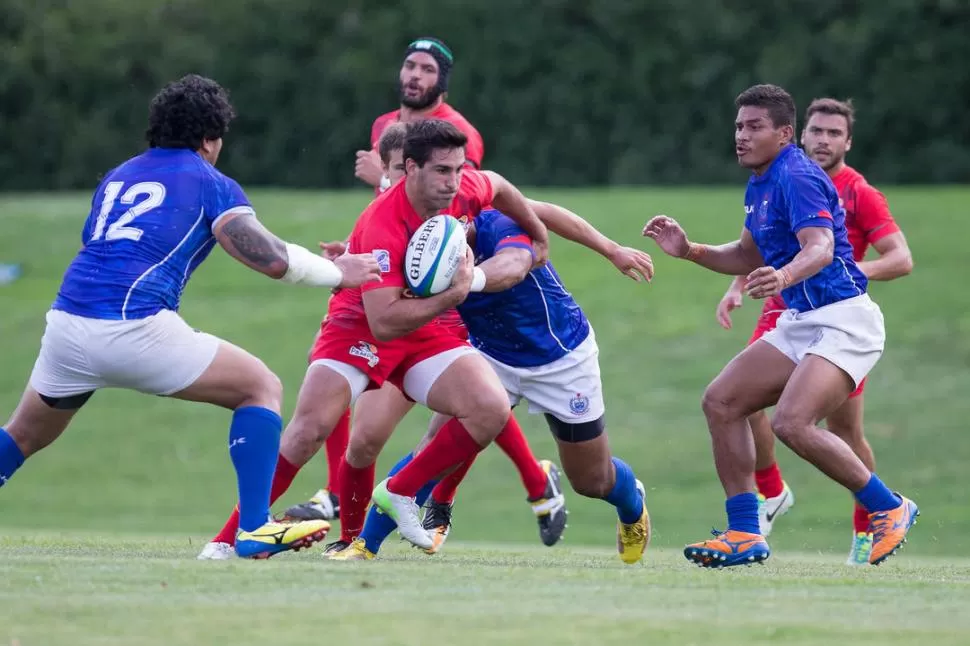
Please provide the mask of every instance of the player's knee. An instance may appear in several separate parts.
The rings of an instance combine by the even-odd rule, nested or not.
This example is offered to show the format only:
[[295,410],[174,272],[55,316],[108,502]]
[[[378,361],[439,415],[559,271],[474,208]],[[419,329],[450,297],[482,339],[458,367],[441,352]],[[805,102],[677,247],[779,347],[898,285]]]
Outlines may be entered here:
[[245,400],[241,405],[253,405],[260,406],[279,412],[282,406],[283,392],[283,385],[278,376],[260,361],[258,367],[254,369],[253,374],[249,380],[245,389]]
[[365,427],[354,427],[347,447],[346,460],[351,466],[357,469],[364,468],[375,463],[384,445],[383,434],[374,433],[372,429]]
[[772,417],[771,423],[772,429],[775,435],[786,445],[797,453],[800,453],[799,447],[806,438],[806,430],[811,424],[805,420],[802,416],[783,409],[778,409]]
[[711,426],[732,421],[743,415],[738,408],[736,398],[732,397],[725,389],[715,382],[706,389],[702,398],[702,411]]
[[470,394],[466,401],[467,414],[462,416],[475,421],[476,425],[484,428],[493,429],[496,436],[507,423],[510,412],[509,400],[504,391],[493,391],[489,389],[483,389]]
[[287,425],[281,438],[280,451],[292,462],[301,466],[309,461],[318,451],[332,431],[335,424],[314,415],[297,412]]

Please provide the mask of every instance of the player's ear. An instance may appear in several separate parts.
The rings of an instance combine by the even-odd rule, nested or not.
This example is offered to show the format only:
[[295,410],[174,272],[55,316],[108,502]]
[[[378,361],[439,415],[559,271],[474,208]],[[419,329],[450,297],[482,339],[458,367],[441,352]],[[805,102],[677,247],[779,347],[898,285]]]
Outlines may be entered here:
[[789,143],[794,142],[794,137],[795,133],[792,125],[788,124],[781,127],[782,135],[782,148]]
[[852,137],[850,135],[847,139],[845,149],[847,153],[851,148],[852,144]]
[[405,161],[405,171],[406,175],[410,175],[417,170],[418,167],[416,161],[412,158],[407,158],[403,161]]

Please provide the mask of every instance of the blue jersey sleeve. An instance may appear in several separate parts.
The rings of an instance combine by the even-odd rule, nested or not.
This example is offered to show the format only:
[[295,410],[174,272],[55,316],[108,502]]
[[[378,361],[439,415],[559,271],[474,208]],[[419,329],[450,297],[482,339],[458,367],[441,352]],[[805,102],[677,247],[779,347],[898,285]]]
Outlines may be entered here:
[[203,206],[205,217],[211,229],[222,216],[231,212],[236,213],[254,213],[252,206],[240,185],[234,180],[224,175],[217,173],[210,177],[205,184],[205,193],[203,197]]
[[528,235],[519,225],[503,214],[498,214],[494,217],[484,219],[483,225],[476,232],[477,247],[480,255],[486,257],[492,257],[503,249],[511,247],[521,248],[533,251],[532,241]]
[[826,185],[826,180],[823,176],[805,172],[792,173],[782,185],[783,194],[792,232],[796,233],[805,227],[819,227],[834,229],[834,225],[831,200],[831,194],[835,191]]

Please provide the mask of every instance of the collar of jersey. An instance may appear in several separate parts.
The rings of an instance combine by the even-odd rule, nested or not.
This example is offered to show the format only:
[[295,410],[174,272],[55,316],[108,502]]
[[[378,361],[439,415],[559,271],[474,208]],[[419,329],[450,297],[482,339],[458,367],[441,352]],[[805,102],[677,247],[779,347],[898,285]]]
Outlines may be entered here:
[[765,173],[759,176],[752,173],[751,182],[755,184],[759,184],[770,180],[774,175],[775,168],[783,159],[792,154],[793,150],[797,148],[796,144],[791,143],[780,150]]

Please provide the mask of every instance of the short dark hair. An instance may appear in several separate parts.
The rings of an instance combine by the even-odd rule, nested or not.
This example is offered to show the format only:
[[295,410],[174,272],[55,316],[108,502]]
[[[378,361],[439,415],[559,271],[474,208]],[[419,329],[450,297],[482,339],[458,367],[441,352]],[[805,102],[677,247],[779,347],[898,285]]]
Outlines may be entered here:
[[203,140],[215,140],[223,137],[228,130],[229,123],[236,115],[225,90],[216,81],[194,74],[190,74],[165,86],[151,101],[149,112],[149,126],[145,134],[151,148],[186,148],[194,150],[201,148]]
[[429,119],[408,123],[404,142],[403,153],[404,160],[413,159],[419,167],[423,167],[431,157],[433,151],[439,149],[445,149],[464,148],[467,142],[467,137],[454,125],[446,121],[435,119]]
[[844,101],[826,97],[814,99],[807,108],[805,118],[806,124],[813,114],[820,113],[830,115],[839,115],[844,117],[847,122],[847,136],[851,136],[854,124],[854,107],[850,98]]
[[383,163],[389,163],[391,154],[396,150],[400,150],[404,148],[405,139],[407,131],[405,124],[397,122],[388,126],[381,135],[378,142],[378,149],[379,155]]
[[770,84],[760,84],[748,88],[737,96],[735,102],[736,108],[747,107],[756,107],[765,108],[768,112],[773,125],[776,128],[790,124],[794,130],[796,123],[796,110],[794,101],[791,95],[781,87]]

